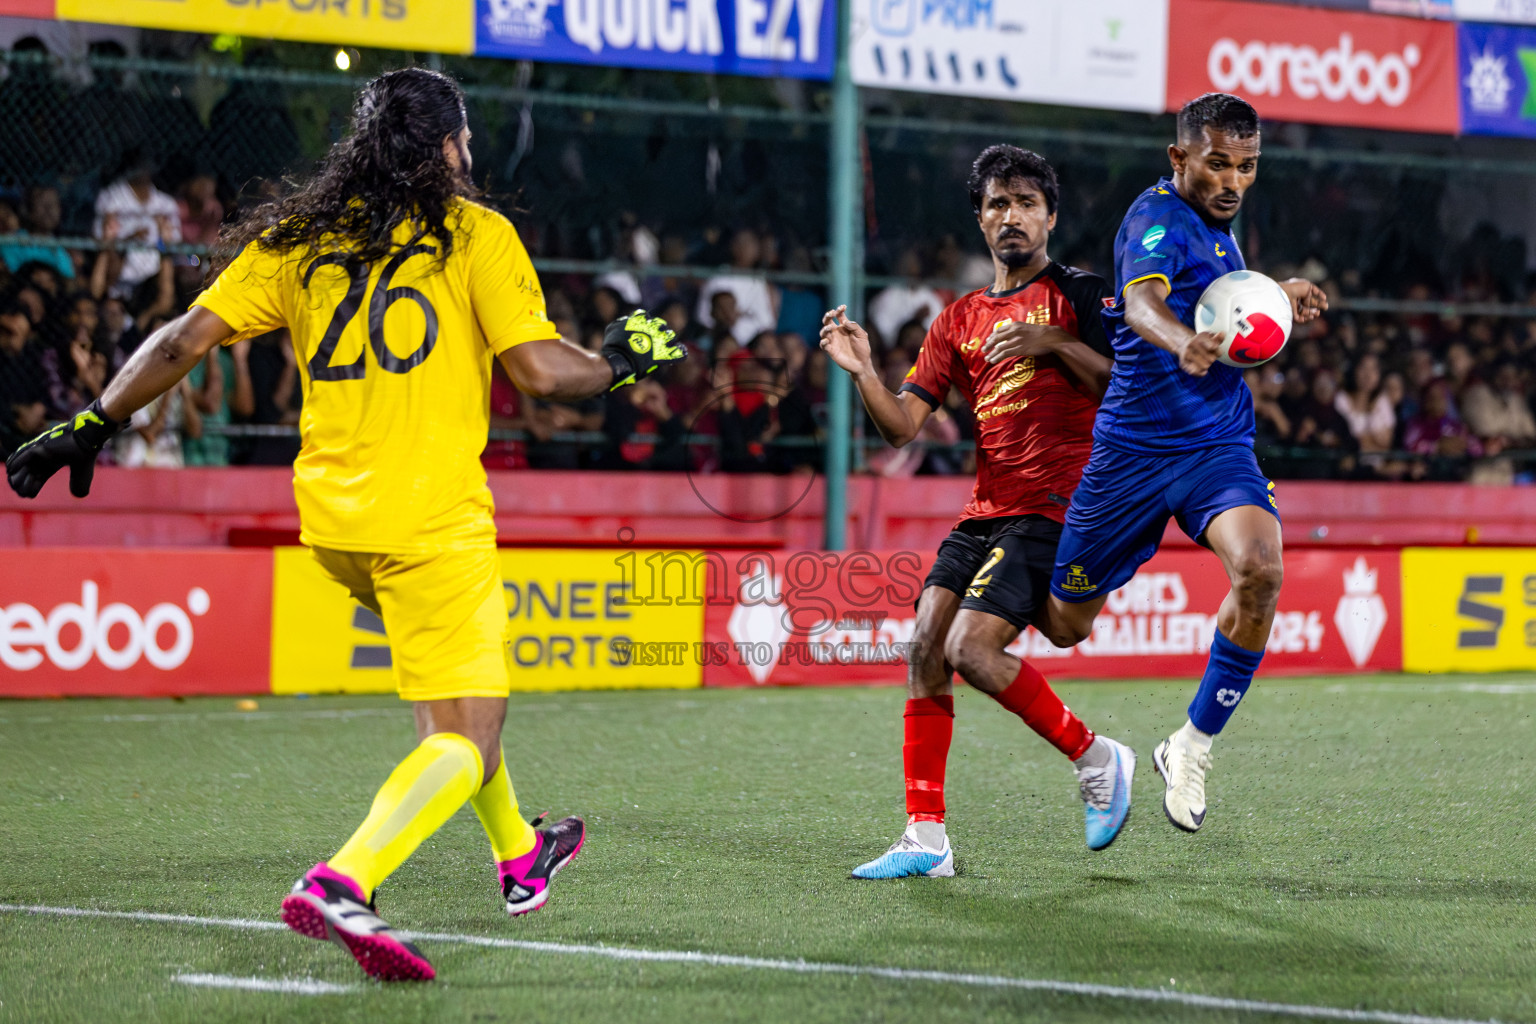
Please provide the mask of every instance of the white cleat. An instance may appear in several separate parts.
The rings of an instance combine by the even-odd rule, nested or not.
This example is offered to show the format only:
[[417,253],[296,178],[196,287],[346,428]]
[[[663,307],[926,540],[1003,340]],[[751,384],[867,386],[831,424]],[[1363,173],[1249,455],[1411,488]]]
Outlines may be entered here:
[[1205,780],[1212,763],[1209,752],[1199,751],[1183,741],[1175,734],[1158,745],[1153,754],[1153,766],[1167,785],[1163,802],[1166,817],[1175,827],[1188,832],[1196,832],[1203,823],[1206,813]]
[[884,879],[919,876],[932,877],[952,877],[955,873],[953,851],[945,834],[942,839],[942,846],[936,849],[924,843],[915,824],[910,824],[900,838],[887,852],[874,860],[854,868],[851,873],[852,878],[869,879]]

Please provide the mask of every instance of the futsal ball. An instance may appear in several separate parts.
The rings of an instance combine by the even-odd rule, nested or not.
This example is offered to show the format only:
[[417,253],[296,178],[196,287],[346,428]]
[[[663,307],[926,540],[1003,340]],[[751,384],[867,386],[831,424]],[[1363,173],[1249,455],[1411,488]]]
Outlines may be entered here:
[[1254,271],[1240,270],[1225,274],[1211,283],[1200,298],[1195,311],[1194,326],[1197,332],[1212,332],[1222,337],[1217,358],[1227,365],[1243,368],[1259,365],[1281,353],[1289,337],[1293,321],[1291,300],[1278,284],[1269,277]]

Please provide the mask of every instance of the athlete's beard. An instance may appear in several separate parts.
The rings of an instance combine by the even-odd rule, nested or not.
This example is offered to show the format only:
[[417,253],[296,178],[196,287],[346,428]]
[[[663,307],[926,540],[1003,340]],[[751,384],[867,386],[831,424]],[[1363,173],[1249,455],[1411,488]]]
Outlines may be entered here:
[[1035,257],[1036,253],[1031,250],[1010,249],[1000,251],[994,250],[994,254],[998,261],[1009,269],[1018,269],[1027,266]]

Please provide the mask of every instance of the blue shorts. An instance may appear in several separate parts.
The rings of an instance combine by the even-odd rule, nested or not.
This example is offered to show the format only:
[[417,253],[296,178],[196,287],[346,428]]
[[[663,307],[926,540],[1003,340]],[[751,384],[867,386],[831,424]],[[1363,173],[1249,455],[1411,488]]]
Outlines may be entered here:
[[1068,510],[1050,589],[1061,601],[1082,603],[1120,589],[1157,550],[1171,515],[1190,538],[1207,547],[1203,534],[1212,520],[1221,513],[1247,504],[1263,508],[1280,518],[1270,482],[1260,470],[1252,448],[1237,443],[1171,456],[1132,454],[1096,444]]

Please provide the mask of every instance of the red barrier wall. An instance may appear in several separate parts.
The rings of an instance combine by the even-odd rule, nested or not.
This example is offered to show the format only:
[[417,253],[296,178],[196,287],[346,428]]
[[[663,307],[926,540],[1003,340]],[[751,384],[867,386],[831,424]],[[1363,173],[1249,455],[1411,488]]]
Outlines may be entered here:
[[[688,476],[673,474],[530,471],[491,473],[503,541],[526,544],[605,544],[662,547],[722,547],[753,543],[794,548],[816,547],[821,543],[822,481],[801,476]],[[27,503],[0,487],[0,546],[225,546],[232,531],[292,543],[298,526],[288,469],[99,470],[91,497],[72,499],[62,481],[51,482],[41,497]],[[1536,541],[1536,488],[1488,488],[1446,484],[1372,484],[1281,481],[1277,491],[1289,546],[1515,545]],[[849,480],[850,547],[931,551],[949,529],[972,490],[970,478],[855,478]],[[1191,545],[1172,525],[1166,541],[1171,548]]]

